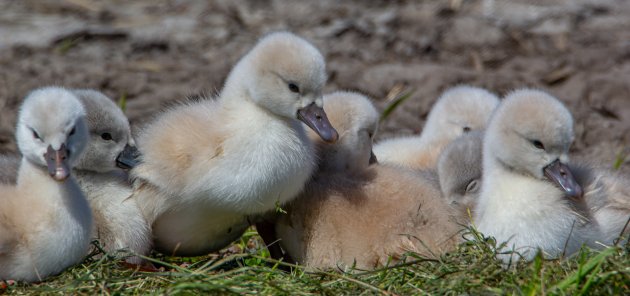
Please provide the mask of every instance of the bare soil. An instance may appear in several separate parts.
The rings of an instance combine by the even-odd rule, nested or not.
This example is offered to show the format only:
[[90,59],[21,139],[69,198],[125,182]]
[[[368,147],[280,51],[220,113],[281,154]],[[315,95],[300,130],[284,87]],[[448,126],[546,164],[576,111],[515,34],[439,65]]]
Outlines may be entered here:
[[[16,151],[13,133],[18,105],[30,89],[50,85],[98,89],[115,99],[127,97],[127,114],[136,128],[171,102],[198,95],[211,96],[219,90],[232,64],[265,33],[287,29],[312,41],[326,55],[329,78],[326,90],[356,90],[370,95],[381,110],[394,97],[408,91],[414,92],[383,124],[378,138],[419,133],[432,104],[443,90],[461,83],[485,87],[501,95],[521,86],[545,89],[565,102],[575,117],[577,136],[572,150],[574,157],[610,168],[619,154],[630,153],[630,0],[556,0],[542,1],[520,0],[505,1],[485,0],[417,1],[268,1],[175,1],[11,0],[0,2],[0,153]],[[622,171],[630,172],[630,163],[622,165]]]

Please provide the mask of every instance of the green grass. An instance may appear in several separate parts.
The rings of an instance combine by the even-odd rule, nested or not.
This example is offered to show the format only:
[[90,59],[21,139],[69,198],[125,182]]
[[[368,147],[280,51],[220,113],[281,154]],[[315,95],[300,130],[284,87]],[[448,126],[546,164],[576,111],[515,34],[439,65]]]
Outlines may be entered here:
[[405,263],[372,271],[314,271],[270,259],[253,230],[248,232],[229,249],[233,251],[193,258],[180,258],[155,255],[150,259],[163,270],[159,272],[143,272],[126,268],[118,264],[125,254],[111,255],[100,257],[90,256],[81,264],[42,283],[34,284],[18,283],[0,291],[9,294],[30,294],[57,295],[70,293],[81,295],[105,294],[109,295],[170,294],[192,295],[201,293],[224,294],[301,295],[420,295],[497,294],[530,295],[621,295],[630,293],[630,247],[626,245],[596,251],[585,249],[571,258],[563,260],[544,260],[540,255],[532,263],[522,263],[506,269],[494,258],[498,250],[491,239],[484,242],[471,241],[462,243],[456,251],[442,256],[438,259],[430,259],[408,254]]
[[117,104],[122,111],[125,112],[127,107],[127,96],[126,92],[123,92],[119,98],[117,102]]
[[401,88],[397,91],[393,90],[389,93],[396,92],[394,96],[391,101],[384,109],[380,114],[379,123],[381,123],[385,121],[401,104],[407,100],[412,97],[412,96],[415,91],[415,89],[405,91]]
[[613,169],[618,171],[626,160],[628,156],[628,148],[624,148],[617,153],[615,160],[613,164]]
[[82,37],[77,37],[79,38],[68,38],[61,40],[57,46],[55,48],[55,52],[61,55],[65,55],[68,51],[79,44],[83,39]]

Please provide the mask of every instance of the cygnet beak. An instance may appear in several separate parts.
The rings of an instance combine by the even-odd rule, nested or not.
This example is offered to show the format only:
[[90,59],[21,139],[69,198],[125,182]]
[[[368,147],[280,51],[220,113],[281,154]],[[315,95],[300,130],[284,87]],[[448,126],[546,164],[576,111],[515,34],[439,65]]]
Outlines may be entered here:
[[378,161],[376,155],[372,152],[374,151],[371,151],[370,160],[369,158],[369,163],[370,165],[378,163]]
[[543,170],[545,175],[549,180],[553,182],[558,186],[566,193],[568,197],[574,198],[578,198],[582,197],[583,193],[582,187],[578,184],[567,165],[559,161],[561,160],[557,160],[546,166]]
[[46,160],[48,171],[51,177],[57,181],[63,181],[69,177],[71,172],[67,159],[68,155],[68,151],[66,148],[65,144],[62,144],[59,150],[54,150],[51,145],[48,146],[47,151],[44,155],[44,157]]
[[303,122],[307,125],[320,136],[323,141],[327,142],[332,143],[336,142],[339,136],[336,130],[332,126],[328,119],[326,114],[323,108],[319,107],[314,103],[313,103],[303,108],[298,109],[297,115],[299,120]]
[[126,145],[123,150],[116,159],[116,164],[118,168],[125,169],[131,169],[139,164],[140,151],[134,146]]

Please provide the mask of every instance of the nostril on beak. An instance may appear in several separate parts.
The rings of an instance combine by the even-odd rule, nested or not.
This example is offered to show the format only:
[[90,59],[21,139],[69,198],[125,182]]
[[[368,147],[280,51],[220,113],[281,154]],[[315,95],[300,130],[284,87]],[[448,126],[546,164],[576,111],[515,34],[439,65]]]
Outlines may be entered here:
[[116,164],[119,168],[126,169],[130,169],[134,167],[139,163],[139,159],[141,155],[138,149],[134,146],[126,145],[121,153],[117,156],[116,160]]
[[66,148],[68,147],[64,144],[62,144],[59,149],[58,151],[62,152],[60,153],[61,157],[59,157],[63,160],[65,160],[69,157],[70,153],[69,149]]
[[565,169],[564,168],[560,168],[559,173],[560,171],[560,175],[563,177],[566,177],[567,175],[567,173]]

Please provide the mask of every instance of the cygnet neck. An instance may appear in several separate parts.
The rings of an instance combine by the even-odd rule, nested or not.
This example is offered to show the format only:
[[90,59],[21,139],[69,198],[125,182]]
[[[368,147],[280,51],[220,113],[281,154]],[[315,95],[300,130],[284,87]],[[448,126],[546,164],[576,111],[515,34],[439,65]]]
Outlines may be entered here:
[[80,208],[89,208],[86,200],[77,183],[75,177],[71,174],[65,181],[56,181],[52,179],[47,170],[23,157],[23,159],[18,173],[17,188],[25,190],[31,193],[32,197],[36,198],[43,203],[42,199],[57,200],[59,197],[65,204]]
[[18,187],[23,186],[28,186],[41,183],[45,184],[53,181],[50,176],[46,168],[32,162],[25,157],[23,157],[19,168],[18,173],[17,183]]
[[250,80],[251,71],[248,71],[250,66],[248,65],[250,64],[248,56],[245,56],[237,63],[227,77],[223,88],[220,95],[221,98],[230,98],[223,103],[230,103],[235,102],[239,103],[242,101],[251,101],[251,96],[247,89],[247,84]]

